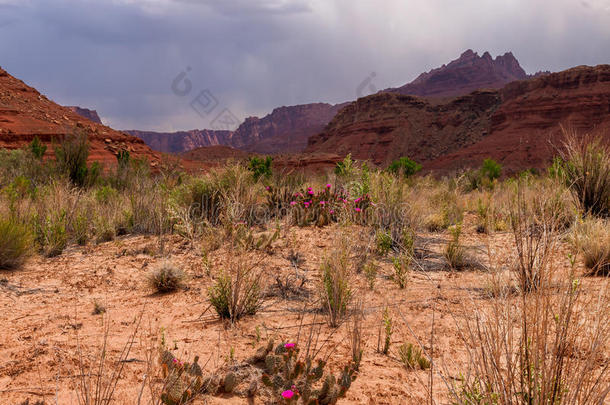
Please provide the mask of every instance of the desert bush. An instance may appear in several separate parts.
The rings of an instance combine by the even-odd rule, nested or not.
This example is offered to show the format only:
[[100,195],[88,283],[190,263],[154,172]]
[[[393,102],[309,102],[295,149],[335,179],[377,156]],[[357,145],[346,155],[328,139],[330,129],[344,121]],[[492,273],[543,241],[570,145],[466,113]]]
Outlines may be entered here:
[[393,245],[393,241],[391,233],[388,231],[378,230],[375,235],[376,249],[378,254],[382,256],[386,256],[391,250]]
[[541,285],[550,282],[553,268],[549,263],[556,250],[558,238],[558,231],[566,221],[561,189],[537,189],[527,188],[519,181],[516,185],[514,197],[510,207],[510,220],[517,256],[516,271],[520,289],[525,293],[538,289]]
[[272,244],[280,237],[280,228],[278,227],[273,231],[256,232],[251,228],[242,223],[239,223],[230,228],[232,229],[231,234],[233,246],[247,251],[250,250],[257,250],[266,252],[270,252],[272,249]]
[[268,218],[267,212],[263,209],[261,212],[260,198],[263,194],[264,187],[261,183],[255,183],[249,170],[240,165],[234,164],[226,167],[220,170],[211,171],[211,179],[216,188],[222,191],[222,202],[221,221],[226,224],[231,223],[245,222],[249,225],[265,223]]
[[59,145],[55,145],[55,150],[56,164],[60,172],[65,173],[73,184],[79,187],[87,187],[93,185],[97,180],[100,174],[100,169],[99,164],[95,163],[88,167],[87,162],[90,147],[87,136],[85,132],[76,131],[64,137]]
[[18,177],[23,177],[29,180],[33,186],[38,186],[47,182],[51,171],[51,167],[35,157],[30,149],[20,149],[14,150],[0,149],[0,189],[12,182]]
[[496,181],[501,175],[502,169],[501,165],[494,160],[487,157],[483,162],[481,166],[478,170],[471,170],[465,173],[465,191],[470,191],[480,189],[493,189]]
[[186,277],[183,271],[173,263],[167,260],[157,266],[148,274],[147,279],[149,286],[160,293],[166,293],[175,291],[183,286]]
[[9,218],[0,219],[0,269],[12,269],[20,267],[31,253],[33,246],[33,239],[30,230],[24,225],[16,222]]
[[248,163],[248,169],[251,171],[255,181],[257,181],[261,178],[267,178],[271,177],[272,173],[272,163],[273,159],[271,156],[267,156],[264,158],[255,156],[251,157]]
[[398,285],[400,289],[404,289],[407,284],[409,276],[409,267],[411,263],[413,255],[407,253],[403,253],[393,258],[393,263],[394,273],[392,276],[392,280]]
[[461,383],[452,390],[457,404],[602,404],[607,397],[610,372],[604,357],[609,337],[610,308],[608,290],[604,288],[590,298],[586,298],[581,284],[572,268],[566,276],[553,286],[543,285],[537,290],[513,299],[506,292],[494,297],[486,308],[464,309],[475,315],[466,317],[460,333],[467,347],[470,359],[468,371],[464,373]]
[[462,222],[463,220],[463,209],[459,201],[459,190],[447,183],[441,185],[440,190],[435,191],[431,197],[429,203],[434,209],[433,213],[429,214],[425,221],[427,229],[431,232],[439,231]]
[[143,173],[134,177],[130,186],[125,191],[129,204],[126,204],[124,214],[128,228],[133,232],[140,233],[148,233],[160,235],[167,233],[172,229],[172,219],[168,211],[169,190],[157,179],[151,177]]
[[388,167],[388,171],[394,174],[400,174],[406,177],[409,177],[415,174],[422,169],[422,166],[414,161],[407,157],[402,157],[398,159],[393,161],[392,161]]
[[255,315],[262,303],[261,285],[259,280],[260,274],[254,270],[254,266],[247,267],[242,261],[237,264],[230,266],[228,270],[221,271],[214,283],[208,290],[208,294],[210,302],[220,317],[224,319],[228,319],[234,322],[247,315]]
[[421,349],[411,343],[404,343],[399,346],[397,351],[399,358],[401,362],[407,369],[412,370],[418,369],[425,370],[430,368],[430,362],[427,357],[423,355]]
[[351,277],[349,265],[349,248],[346,240],[342,240],[336,248],[328,255],[323,260],[320,270],[320,293],[322,306],[327,316],[328,324],[332,327],[338,327],[346,315],[352,298]]
[[588,217],[575,223],[572,232],[571,240],[574,246],[583,256],[585,266],[589,269],[592,274],[599,275],[610,275],[610,221],[602,219],[597,219],[593,217]]
[[351,153],[344,158],[344,160],[337,163],[334,171],[337,176],[347,177],[351,177],[357,169],[355,162],[351,157]]
[[35,136],[31,143],[30,142],[29,148],[34,158],[41,160],[46,152],[47,148],[47,146],[43,144],[37,136]]
[[446,262],[447,266],[453,270],[460,270],[466,267],[468,263],[464,246],[460,244],[461,228],[462,224],[458,224],[449,228],[451,237],[445,248],[443,255]]
[[597,216],[606,217],[610,216],[610,148],[602,138],[588,136],[580,137],[564,130],[565,140],[564,146],[560,153],[561,160],[554,161],[554,173],[561,176],[584,213],[588,213]]

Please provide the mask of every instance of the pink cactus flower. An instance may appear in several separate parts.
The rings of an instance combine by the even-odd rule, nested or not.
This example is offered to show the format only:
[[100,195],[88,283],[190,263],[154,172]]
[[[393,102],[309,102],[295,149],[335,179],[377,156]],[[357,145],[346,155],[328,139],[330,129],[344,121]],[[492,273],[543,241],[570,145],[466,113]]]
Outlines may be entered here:
[[314,191],[313,190],[309,190],[308,193],[310,195],[314,195]]
[[330,212],[330,214],[334,214],[334,210],[331,209]]
[[305,201],[304,204],[305,207],[308,207],[310,203],[307,201]]
[[286,399],[291,399],[294,395],[294,391],[291,390],[287,390],[281,393],[282,397]]
[[324,201],[320,201],[320,205],[325,205],[326,202]]
[[357,212],[361,212],[361,209],[358,207],[356,207],[355,210]]
[[176,364],[180,361],[176,358],[173,358],[172,362],[175,364]]
[[295,347],[295,343],[287,343],[283,346],[287,349],[293,349]]
[[267,186],[265,187],[268,192],[271,188],[270,186],[269,186]]
[[354,203],[357,203],[361,201],[363,199],[360,197],[356,199],[355,198]]
[[331,188],[331,184],[326,184],[326,188]]
[[290,204],[292,206],[296,205],[298,203],[295,201],[291,201]]

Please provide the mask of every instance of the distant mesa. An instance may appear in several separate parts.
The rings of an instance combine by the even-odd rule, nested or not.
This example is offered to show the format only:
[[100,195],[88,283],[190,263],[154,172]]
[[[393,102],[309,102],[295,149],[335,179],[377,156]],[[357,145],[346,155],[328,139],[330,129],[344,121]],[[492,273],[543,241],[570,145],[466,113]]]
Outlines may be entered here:
[[[394,92],[381,93],[362,98],[344,109],[332,120],[324,131],[310,138],[306,153],[336,153],[343,156],[350,153],[356,158],[370,161],[382,167],[400,156],[408,156],[423,164],[424,169],[445,172],[478,166],[485,158],[492,157],[511,171],[546,167],[562,143],[560,124],[581,132],[593,132],[601,134],[610,142],[610,65],[601,65],[594,67],[582,66],[556,73],[540,74],[533,78],[509,83],[499,89],[477,90],[459,97],[437,100]],[[460,59],[479,64],[481,59],[490,59],[467,52]],[[519,72],[511,54],[504,56],[502,64],[514,67],[512,71]],[[432,75],[428,74],[421,82],[430,82]]]
[[302,152],[305,148],[309,137],[322,131],[325,127],[341,108],[349,103],[333,105],[324,103],[307,104],[276,108],[269,114],[262,118],[254,117],[249,117],[234,131],[225,131],[202,129],[172,132],[162,132],[131,130],[123,131],[140,138],[153,149],[161,152],[172,153],[180,153],[198,148],[221,145],[228,146],[250,152],[265,154],[290,153]]

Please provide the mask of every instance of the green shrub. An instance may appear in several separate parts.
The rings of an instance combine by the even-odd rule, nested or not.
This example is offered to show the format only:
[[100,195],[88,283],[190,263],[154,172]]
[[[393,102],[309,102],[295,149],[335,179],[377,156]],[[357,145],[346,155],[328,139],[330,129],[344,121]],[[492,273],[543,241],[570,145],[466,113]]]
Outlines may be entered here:
[[393,242],[392,236],[390,232],[381,230],[376,231],[376,248],[378,253],[383,256],[387,255],[392,248]]
[[185,275],[182,270],[169,261],[164,261],[150,272],[147,279],[150,287],[161,293],[173,292],[182,287],[185,280]]
[[419,369],[424,370],[428,369],[430,366],[430,362],[427,357],[424,356],[420,348],[410,343],[404,343],[398,347],[398,354],[402,364],[408,369],[411,370]]
[[252,173],[255,181],[257,181],[261,178],[267,178],[271,177],[272,173],[272,163],[273,159],[271,156],[267,156],[264,158],[255,156],[251,157],[248,163],[248,168]]
[[482,177],[492,182],[500,177],[502,170],[502,166],[493,159],[488,158],[484,160],[480,170]]
[[502,166],[494,160],[489,158],[484,160],[481,166],[478,170],[469,170],[465,175],[466,182],[465,191],[470,191],[478,189],[493,189],[496,180],[501,176]]
[[41,160],[43,157],[47,149],[46,145],[42,144],[42,143],[36,135],[30,144],[30,150],[32,154],[36,159]]
[[64,137],[60,144],[55,147],[55,152],[56,162],[59,171],[67,175],[71,182],[78,187],[87,187],[93,185],[97,180],[101,171],[99,164],[95,161],[90,168],[86,165],[89,154],[89,144],[86,132],[75,132]]
[[422,166],[416,162],[407,157],[402,157],[393,161],[388,167],[388,171],[395,174],[401,174],[405,176],[405,177],[409,177],[415,174],[421,170]]
[[33,242],[32,234],[27,227],[16,222],[10,219],[0,219],[0,269],[12,269],[21,266],[26,259],[31,253]]
[[254,272],[252,267],[251,269],[240,263],[229,271],[222,271],[208,291],[209,300],[219,316],[224,319],[228,319],[234,322],[247,315],[255,315],[262,303],[262,298],[261,289],[259,281],[259,275]]
[[412,258],[410,254],[405,253],[393,258],[394,273],[392,276],[393,281],[396,282],[400,289],[404,289],[407,285],[409,273],[409,268]]
[[355,161],[351,159],[351,154],[348,154],[343,161],[337,163],[334,171],[337,176],[348,177],[352,177],[357,168],[355,166]]

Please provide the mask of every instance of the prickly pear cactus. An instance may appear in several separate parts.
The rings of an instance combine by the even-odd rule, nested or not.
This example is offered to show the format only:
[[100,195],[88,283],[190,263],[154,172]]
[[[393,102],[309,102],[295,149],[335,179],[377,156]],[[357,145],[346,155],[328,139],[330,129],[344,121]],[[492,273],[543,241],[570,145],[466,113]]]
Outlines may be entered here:
[[162,371],[162,376],[164,379],[164,389],[161,395],[162,402],[166,405],[176,405],[185,403],[194,397],[202,389],[202,370],[198,363],[199,357],[197,356],[191,364],[183,362],[177,358],[169,351],[161,346],[160,350],[159,361]]
[[324,370],[326,363],[320,360],[313,361],[310,357],[300,358],[298,345],[291,343],[277,345],[274,350],[269,346],[258,350],[257,354],[267,353],[264,359],[265,372],[262,377],[263,384],[273,390],[279,402],[295,404],[335,404],[340,397],[344,396],[354,378],[357,367],[352,363],[346,366],[338,378]]

